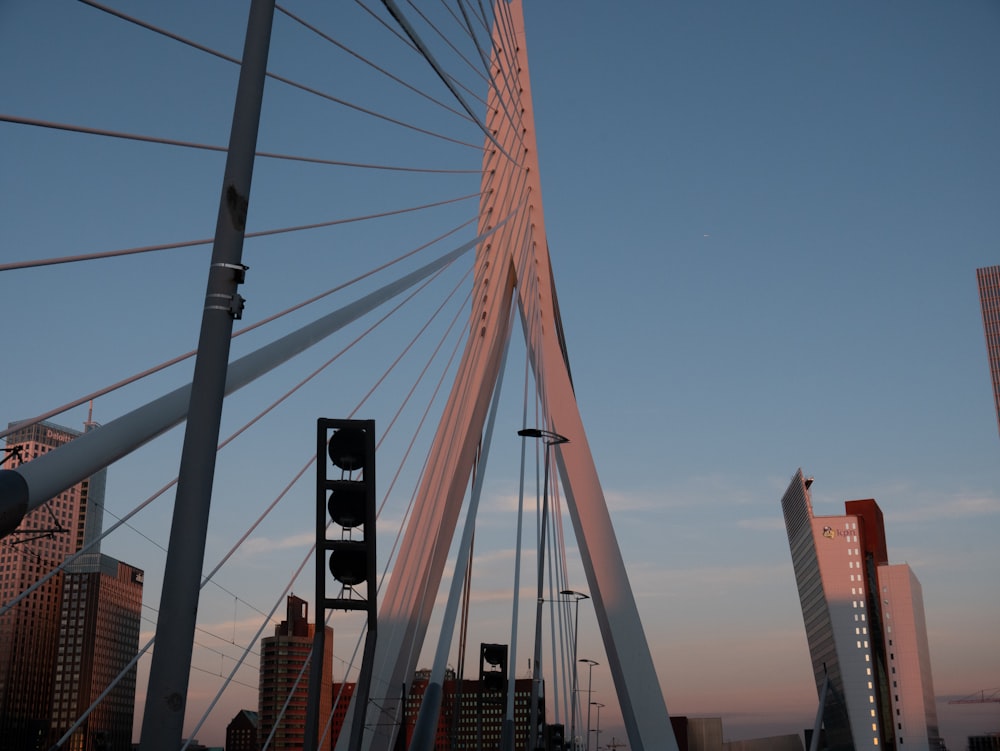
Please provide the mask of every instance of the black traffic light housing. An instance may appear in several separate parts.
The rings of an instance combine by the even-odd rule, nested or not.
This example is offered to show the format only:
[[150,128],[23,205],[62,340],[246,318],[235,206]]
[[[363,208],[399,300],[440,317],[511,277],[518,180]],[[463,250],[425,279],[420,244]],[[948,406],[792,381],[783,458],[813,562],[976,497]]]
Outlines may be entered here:
[[481,643],[480,666],[480,693],[495,694],[500,694],[504,700],[507,692],[508,645],[504,644]]
[[564,727],[562,724],[551,724],[546,726],[546,730],[545,747],[546,751],[565,751],[566,745]]
[[[322,603],[325,609],[370,610],[373,617],[376,590],[375,505],[375,437],[374,420],[343,420],[322,418],[317,421],[317,554],[322,557],[324,566],[317,565],[317,577],[324,580]],[[326,569],[341,586],[339,596],[328,597],[325,591]]]
[[[354,710],[350,748],[360,748],[369,696],[377,633],[375,458],[375,421],[319,418],[317,422],[316,547],[316,618],[310,675],[304,750],[317,749],[318,738],[321,661],[324,652],[326,611],[330,609],[363,610],[367,612],[367,632],[360,676],[354,693]],[[327,581],[330,575],[341,585],[336,597],[327,597]]]

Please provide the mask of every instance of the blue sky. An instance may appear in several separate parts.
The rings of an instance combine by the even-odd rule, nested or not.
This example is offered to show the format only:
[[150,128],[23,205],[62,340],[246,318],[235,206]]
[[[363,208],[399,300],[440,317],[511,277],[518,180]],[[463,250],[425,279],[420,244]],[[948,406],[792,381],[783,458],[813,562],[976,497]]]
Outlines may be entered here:
[[[974,268],[1000,263],[1000,148],[999,7],[991,2],[802,2],[572,3],[529,1],[525,10],[547,231],[578,400],[671,714],[721,715],[731,739],[811,726],[815,697],[778,499],[797,467],[816,477],[812,496],[817,514],[840,514],[846,499],[876,497],[885,514],[890,561],[909,563],[922,581],[938,695],[967,695],[1000,682],[999,446],[976,291]],[[0,388],[3,422],[38,413],[194,346],[207,250],[0,273],[8,324]],[[216,144],[227,141],[236,68],[127,25],[76,2],[0,5],[0,107],[6,114]],[[207,237],[213,232],[223,156],[0,123],[0,262]],[[249,322],[336,283],[394,250],[474,217],[475,201],[435,212],[247,243]],[[207,563],[214,563],[247,511],[272,499],[308,455],[311,419],[353,408],[372,379],[371,369],[355,364],[282,409],[221,462]],[[394,177],[259,160],[251,206],[251,230],[321,221],[475,192],[477,176]],[[268,84],[260,150],[348,159],[478,168],[475,149],[407,137],[279,85]],[[268,526],[222,577],[232,595],[215,592],[200,608],[209,631],[250,637],[248,602],[267,609],[292,565],[311,529],[291,513]],[[407,93],[380,94],[346,61],[279,16],[270,69],[480,143],[470,125]],[[149,2],[120,5],[129,13],[239,57],[244,2],[162,6]],[[111,470],[108,507],[122,514],[173,476],[180,437],[177,429]],[[509,560],[509,509],[516,490],[516,440],[496,444],[487,486],[482,561]],[[448,96],[434,77],[356,12],[336,16],[331,5],[298,1],[288,8],[344,37],[381,44],[387,61],[444,100]],[[940,720],[950,748],[963,748],[966,733],[1000,730],[996,705],[942,706]],[[126,533],[108,540],[105,551],[148,569],[147,603],[156,608],[160,554],[145,539]],[[191,368],[97,402],[101,422],[186,379]],[[227,407],[224,435],[286,386],[253,387]],[[411,362],[392,375],[388,395],[365,404],[382,424],[418,369]],[[520,427],[520,371],[515,350],[505,390],[504,436]],[[580,654],[604,662],[594,620],[581,606]],[[153,511],[135,525],[163,544],[170,510]],[[594,668],[595,699],[612,704],[610,677]],[[624,734],[611,706],[602,714],[602,739]],[[221,712],[198,736],[209,743],[236,711]],[[207,650],[195,662],[209,673],[227,660]],[[397,348],[412,334],[401,322],[384,337]],[[510,616],[482,609],[483,634]],[[511,583],[482,574],[484,593],[500,592]],[[378,363],[381,350],[368,344],[355,361]],[[313,356],[285,380],[298,379],[327,354]],[[387,438],[386,455],[399,456],[405,438]],[[58,421],[79,426],[86,414],[79,408]],[[250,688],[232,706],[256,701]]]

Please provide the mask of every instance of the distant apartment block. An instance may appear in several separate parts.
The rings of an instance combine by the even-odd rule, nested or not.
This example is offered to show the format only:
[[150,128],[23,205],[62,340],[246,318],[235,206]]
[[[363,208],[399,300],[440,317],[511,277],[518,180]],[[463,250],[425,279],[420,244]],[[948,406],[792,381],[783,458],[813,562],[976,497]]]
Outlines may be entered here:
[[254,711],[243,709],[232,719],[227,727],[225,751],[257,751],[260,747],[258,741],[258,713]]
[[[308,661],[311,655],[315,627],[308,619],[308,604],[301,598],[291,595],[286,600],[287,617],[275,629],[275,635],[262,639],[259,685],[258,737],[261,748],[266,742],[270,751],[301,750],[304,743],[310,672]],[[332,671],[333,633],[330,627],[326,627],[318,718],[328,718],[332,710]],[[333,748],[327,742],[320,748]]]
[[1000,265],[977,269],[977,278],[990,374],[995,408],[998,422],[998,430],[1000,430]]
[[[84,556],[84,561],[69,565],[64,575],[58,648],[53,695],[52,720],[53,736],[60,738],[90,710],[87,716],[66,742],[66,747],[83,751],[127,751],[131,750],[136,682],[136,665],[130,665],[138,650],[140,634],[144,571],[106,555]],[[107,689],[106,694],[94,708],[90,708]]]
[[908,565],[889,565],[882,512],[873,499],[846,501],[844,516],[814,516],[809,489],[812,482],[797,471],[782,499],[782,507],[822,716],[821,749],[832,751],[866,751],[870,749],[894,749],[898,751],[939,751],[943,746],[939,737],[922,595],[919,583]]
[[[453,671],[449,670],[442,687],[442,700],[434,748],[455,751],[469,751],[500,748],[506,707],[504,691],[496,690],[495,686],[477,680],[455,680]],[[402,747],[409,748],[418,714],[429,680],[429,671],[422,670],[416,672],[403,706],[396,741]],[[528,744],[530,717],[529,711],[532,679],[515,679],[513,751],[525,751]],[[335,742],[342,729],[355,685],[336,683],[334,687],[334,694],[338,699],[333,715],[332,731]]]

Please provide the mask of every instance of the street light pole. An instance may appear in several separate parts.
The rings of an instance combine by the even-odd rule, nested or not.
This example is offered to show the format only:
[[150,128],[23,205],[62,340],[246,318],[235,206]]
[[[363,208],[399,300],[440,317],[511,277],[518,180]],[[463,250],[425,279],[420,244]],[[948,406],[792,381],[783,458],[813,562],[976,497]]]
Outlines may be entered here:
[[546,527],[548,508],[549,447],[556,444],[568,443],[570,439],[553,432],[536,428],[526,428],[518,431],[518,436],[544,438],[543,485],[542,510],[538,548],[538,563],[537,596],[534,651],[532,670],[531,703],[530,704],[529,751],[534,751],[538,748],[539,712],[538,702],[541,677],[541,656],[542,620],[544,597],[544,566],[546,534]]
[[[599,702],[591,702],[591,704],[597,707],[597,721],[596,736],[595,747],[596,751],[599,751],[600,747],[599,745],[600,725],[600,709],[606,705]],[[589,731],[588,733],[588,740],[589,738]]]
[[592,691],[592,670],[595,665],[599,665],[599,663],[593,660],[586,658],[581,658],[578,662],[588,664],[588,703],[587,726],[587,751],[590,751],[590,722],[591,718],[590,711],[590,706],[595,703],[591,701]]
[[589,599],[589,595],[571,590],[566,589],[560,592],[561,595],[572,596],[575,598],[575,607],[573,653],[573,680],[571,700],[571,714],[570,739],[572,746],[572,751],[578,751],[578,745],[576,741],[575,725],[578,700],[578,664],[577,659],[579,603],[581,599]]

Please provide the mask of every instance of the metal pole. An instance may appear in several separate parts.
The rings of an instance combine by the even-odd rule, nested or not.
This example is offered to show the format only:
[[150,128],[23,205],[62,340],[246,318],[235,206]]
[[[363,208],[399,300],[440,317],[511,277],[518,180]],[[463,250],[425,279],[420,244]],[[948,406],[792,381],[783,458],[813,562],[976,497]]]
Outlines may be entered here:
[[544,444],[542,517],[541,515],[538,556],[537,596],[534,643],[533,670],[532,678],[529,729],[529,751],[535,751],[538,747],[539,705],[538,707],[541,677],[540,662],[541,658],[542,617],[543,613],[544,561],[547,528],[548,499],[549,444],[547,440]]
[[573,751],[578,751],[575,728],[577,706],[579,702],[578,693],[578,633],[579,611],[579,602],[583,599],[589,599],[588,595],[571,590],[562,590],[560,594],[574,596],[576,608],[575,610],[573,652],[573,680],[571,702],[571,714],[570,741]]
[[[599,702],[591,702],[592,704],[597,706],[597,725],[596,730],[595,751],[599,751],[600,747],[599,743],[600,727],[600,712],[601,708],[606,705]],[[588,738],[589,740],[589,733]]]
[[591,701],[592,691],[592,672],[593,666],[599,664],[599,663],[590,659],[584,658],[579,660],[579,662],[583,662],[588,664],[588,702],[587,725],[587,751],[590,751],[591,716],[591,712],[590,707],[594,702]]
[[142,751],[174,751],[181,746],[184,718],[216,456],[233,323],[242,313],[243,300],[236,288],[243,282],[245,267],[241,264],[242,250],[275,0],[253,0],[250,10],[208,282],[181,461],[156,632],[156,648],[151,662],[140,744]]
[[575,732],[575,724],[578,695],[578,666],[577,662],[578,632],[579,598],[577,598],[575,606],[574,631],[573,656],[573,682],[571,702],[571,724],[570,735],[573,751],[577,751],[576,737]]

